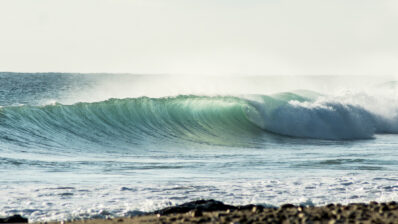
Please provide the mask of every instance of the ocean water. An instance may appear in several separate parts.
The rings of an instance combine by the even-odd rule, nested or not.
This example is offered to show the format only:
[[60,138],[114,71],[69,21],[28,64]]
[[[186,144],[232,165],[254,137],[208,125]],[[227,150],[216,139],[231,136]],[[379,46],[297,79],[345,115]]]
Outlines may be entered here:
[[305,77],[208,77],[202,78],[170,76],[154,76],[119,74],[70,74],[50,73],[40,74],[0,73],[0,215],[22,214],[32,221],[41,221],[126,216],[138,214],[197,199],[215,199],[231,204],[247,204],[251,203],[276,206],[286,203],[310,205],[323,205],[329,203],[341,203],[398,200],[398,86],[393,77],[337,77],[327,76]]

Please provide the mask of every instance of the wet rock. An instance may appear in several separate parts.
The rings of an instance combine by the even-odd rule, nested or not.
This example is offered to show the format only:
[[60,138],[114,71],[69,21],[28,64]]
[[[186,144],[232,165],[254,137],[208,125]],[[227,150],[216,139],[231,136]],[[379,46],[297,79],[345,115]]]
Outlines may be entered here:
[[230,209],[232,210],[237,208],[235,206],[227,205],[219,201],[211,200],[197,200],[199,201],[194,201],[171,207],[170,207],[156,211],[153,213],[158,214],[165,215],[175,213],[185,213],[195,209],[203,212],[220,211],[224,211]]
[[370,201],[372,202],[368,203],[372,206],[374,206],[378,205],[378,202],[374,201]]
[[257,206],[253,204],[249,204],[249,205],[238,206],[237,209],[242,210],[252,210],[254,206],[255,207]]
[[385,212],[389,210],[388,206],[384,204],[383,203],[380,207],[379,212],[381,213]]
[[28,223],[28,219],[23,217],[19,215],[15,215],[8,217],[4,218],[0,218],[0,223]]
[[329,204],[325,206],[330,209],[331,209],[335,207],[335,205],[333,204]]
[[285,204],[281,206],[281,210],[282,209],[294,208],[296,207],[292,204]]

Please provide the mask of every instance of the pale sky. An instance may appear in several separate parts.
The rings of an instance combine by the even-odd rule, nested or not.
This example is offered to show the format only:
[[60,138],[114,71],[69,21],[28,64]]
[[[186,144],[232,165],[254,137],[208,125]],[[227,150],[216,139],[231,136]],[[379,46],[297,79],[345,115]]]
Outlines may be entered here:
[[195,0],[17,0],[0,0],[0,71],[29,72],[94,72],[156,74],[171,74],[274,75],[283,74],[292,75],[398,75],[398,0]]

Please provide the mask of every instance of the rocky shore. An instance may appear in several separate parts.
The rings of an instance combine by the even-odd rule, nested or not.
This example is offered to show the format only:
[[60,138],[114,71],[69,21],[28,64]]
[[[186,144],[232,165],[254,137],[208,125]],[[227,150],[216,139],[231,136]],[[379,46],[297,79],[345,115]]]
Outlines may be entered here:
[[100,224],[117,223],[287,223],[326,223],[330,224],[335,223],[398,223],[398,202],[379,203],[375,202],[365,203],[355,203],[346,205],[336,204],[331,204],[324,206],[313,207],[311,206],[297,206],[290,204],[285,204],[277,208],[270,208],[257,205],[234,206],[225,204],[221,202],[213,200],[199,200],[167,208],[150,213],[132,217],[97,220],[85,220],[65,222],[60,223],[87,224],[92,224],[96,223]]

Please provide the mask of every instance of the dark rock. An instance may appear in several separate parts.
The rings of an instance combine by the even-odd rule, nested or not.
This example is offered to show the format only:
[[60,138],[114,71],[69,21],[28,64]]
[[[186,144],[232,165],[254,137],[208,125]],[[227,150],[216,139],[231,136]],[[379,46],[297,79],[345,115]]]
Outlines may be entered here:
[[281,206],[281,210],[282,209],[294,208],[296,207],[292,204],[285,204]]
[[200,200],[196,201],[190,202],[175,206],[166,208],[154,212],[154,214],[158,214],[165,215],[175,213],[185,213],[194,210],[199,210],[205,212],[220,211],[224,211],[230,209],[236,209],[236,207],[235,206],[227,205],[219,201],[211,200]]
[[334,208],[336,206],[333,204],[329,204],[325,206],[328,208]]
[[341,214],[342,213],[342,209],[340,208],[337,209],[333,211],[335,211],[335,214]]
[[202,211],[200,210],[195,210],[191,211],[192,218],[193,217],[199,217],[203,215]]
[[355,219],[356,217],[356,213],[355,212],[352,212],[348,213],[348,218],[351,219]]
[[312,216],[312,220],[315,221],[321,221],[322,219],[319,214],[316,214]]
[[371,201],[369,204],[373,206],[378,205],[378,202],[374,201]]
[[324,211],[320,213],[320,215],[322,220],[326,220],[330,218],[328,217],[331,217],[331,214],[327,213],[329,212],[324,212]]
[[204,223],[208,221],[207,220],[203,218],[201,218],[196,222],[200,223]]
[[0,218],[0,223],[28,223],[28,219],[23,217],[19,215],[15,215],[8,217],[4,218]]
[[249,204],[249,205],[238,206],[237,208],[240,210],[251,210],[255,207],[257,206],[253,204]]
[[217,218],[218,216],[219,218],[227,215],[227,213],[221,213],[221,212],[217,214]]
[[246,217],[241,217],[239,220],[240,223],[247,223],[247,221],[248,221]]
[[389,210],[389,207],[387,205],[383,204],[382,204],[379,210],[380,214],[381,213]]

